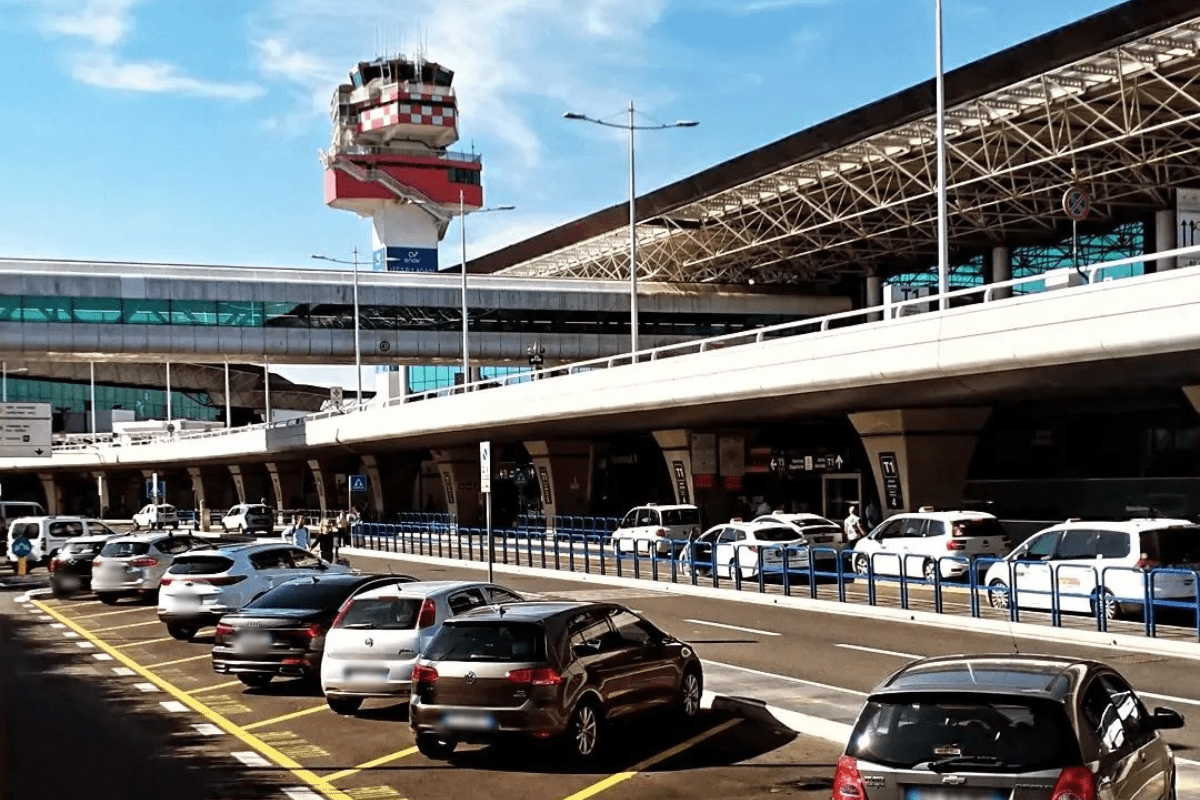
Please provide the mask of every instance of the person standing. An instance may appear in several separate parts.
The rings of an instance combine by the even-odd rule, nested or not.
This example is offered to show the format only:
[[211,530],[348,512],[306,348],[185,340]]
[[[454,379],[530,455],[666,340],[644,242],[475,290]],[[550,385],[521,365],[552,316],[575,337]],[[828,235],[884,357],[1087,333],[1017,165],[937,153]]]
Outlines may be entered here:
[[311,535],[309,530],[306,525],[306,520],[304,516],[298,516],[297,521],[292,536],[292,543],[298,547],[308,551],[311,547]]
[[856,505],[852,504],[849,507],[848,514],[843,523],[845,538],[847,542],[853,542],[866,535],[858,515]]
[[336,535],[333,522],[327,519],[322,521],[319,527],[314,546],[319,549],[320,556],[326,563],[332,563],[334,559],[334,549],[336,541]]
[[338,549],[339,553],[341,547],[346,547],[351,544],[350,537],[350,522],[345,512],[339,512],[338,516],[335,523]]

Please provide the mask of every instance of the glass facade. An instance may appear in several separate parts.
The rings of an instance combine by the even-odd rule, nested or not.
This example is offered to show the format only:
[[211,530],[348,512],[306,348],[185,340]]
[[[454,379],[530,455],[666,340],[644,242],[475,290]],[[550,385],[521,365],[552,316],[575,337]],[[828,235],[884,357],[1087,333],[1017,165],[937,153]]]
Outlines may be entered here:
[[[451,387],[461,382],[462,368],[453,366],[414,366],[409,368],[409,392],[418,393]],[[517,375],[530,372],[528,368],[520,367],[492,367],[486,366],[480,368],[481,380],[487,380],[510,375]]]
[[[72,413],[90,413],[91,385],[9,377],[7,381],[7,398],[9,402],[25,402],[48,403],[55,414]],[[137,420],[166,419],[166,391],[143,388],[96,385],[97,412],[115,409],[134,410]],[[175,391],[172,395],[172,418],[214,421],[223,414],[223,409],[216,408],[207,394],[187,393]]]

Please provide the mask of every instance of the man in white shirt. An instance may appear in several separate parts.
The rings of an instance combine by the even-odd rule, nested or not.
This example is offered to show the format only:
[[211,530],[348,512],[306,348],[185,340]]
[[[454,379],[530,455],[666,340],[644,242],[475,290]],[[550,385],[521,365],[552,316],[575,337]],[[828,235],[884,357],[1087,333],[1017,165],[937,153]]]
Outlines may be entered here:
[[311,538],[310,533],[305,523],[305,518],[302,516],[298,518],[297,523],[293,532],[293,544],[306,550],[310,549],[311,543]]
[[852,504],[849,508],[848,515],[843,524],[846,542],[852,542],[866,535],[857,512],[857,506]]

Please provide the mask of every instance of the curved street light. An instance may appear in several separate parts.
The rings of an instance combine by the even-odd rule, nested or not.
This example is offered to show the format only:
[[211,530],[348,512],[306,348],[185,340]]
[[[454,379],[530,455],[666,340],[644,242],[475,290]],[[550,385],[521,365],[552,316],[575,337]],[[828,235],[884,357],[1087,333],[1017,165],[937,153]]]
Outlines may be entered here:
[[630,261],[630,291],[631,357],[633,362],[637,363],[638,343],[637,257],[635,163],[635,130],[655,130],[671,128],[686,128],[695,127],[700,123],[689,120],[680,120],[675,122],[651,125],[635,125],[635,111],[634,102],[630,101],[628,109],[628,121],[620,124],[599,119],[575,112],[567,112],[562,115],[566,120],[584,121],[608,127],[628,129],[629,193]]
[[353,250],[353,261],[342,260],[319,254],[312,254],[310,258],[319,260],[342,264],[352,264],[354,268],[353,275],[353,301],[355,362],[357,383],[356,406],[361,408],[363,397],[361,366],[360,323],[358,283],[358,268],[359,260],[357,246]]

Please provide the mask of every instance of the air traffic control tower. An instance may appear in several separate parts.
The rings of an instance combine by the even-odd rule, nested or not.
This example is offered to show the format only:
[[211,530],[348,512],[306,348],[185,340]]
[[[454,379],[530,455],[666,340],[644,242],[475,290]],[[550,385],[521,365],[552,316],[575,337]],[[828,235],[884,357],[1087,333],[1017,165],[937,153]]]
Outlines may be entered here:
[[448,152],[447,148],[459,139],[457,105],[452,83],[454,72],[422,59],[395,57],[360,63],[350,75],[350,83],[339,86],[330,102],[333,131],[331,148],[322,152],[326,204],[371,218],[374,270],[437,272],[437,247],[453,216],[482,208],[481,159],[474,154]]

